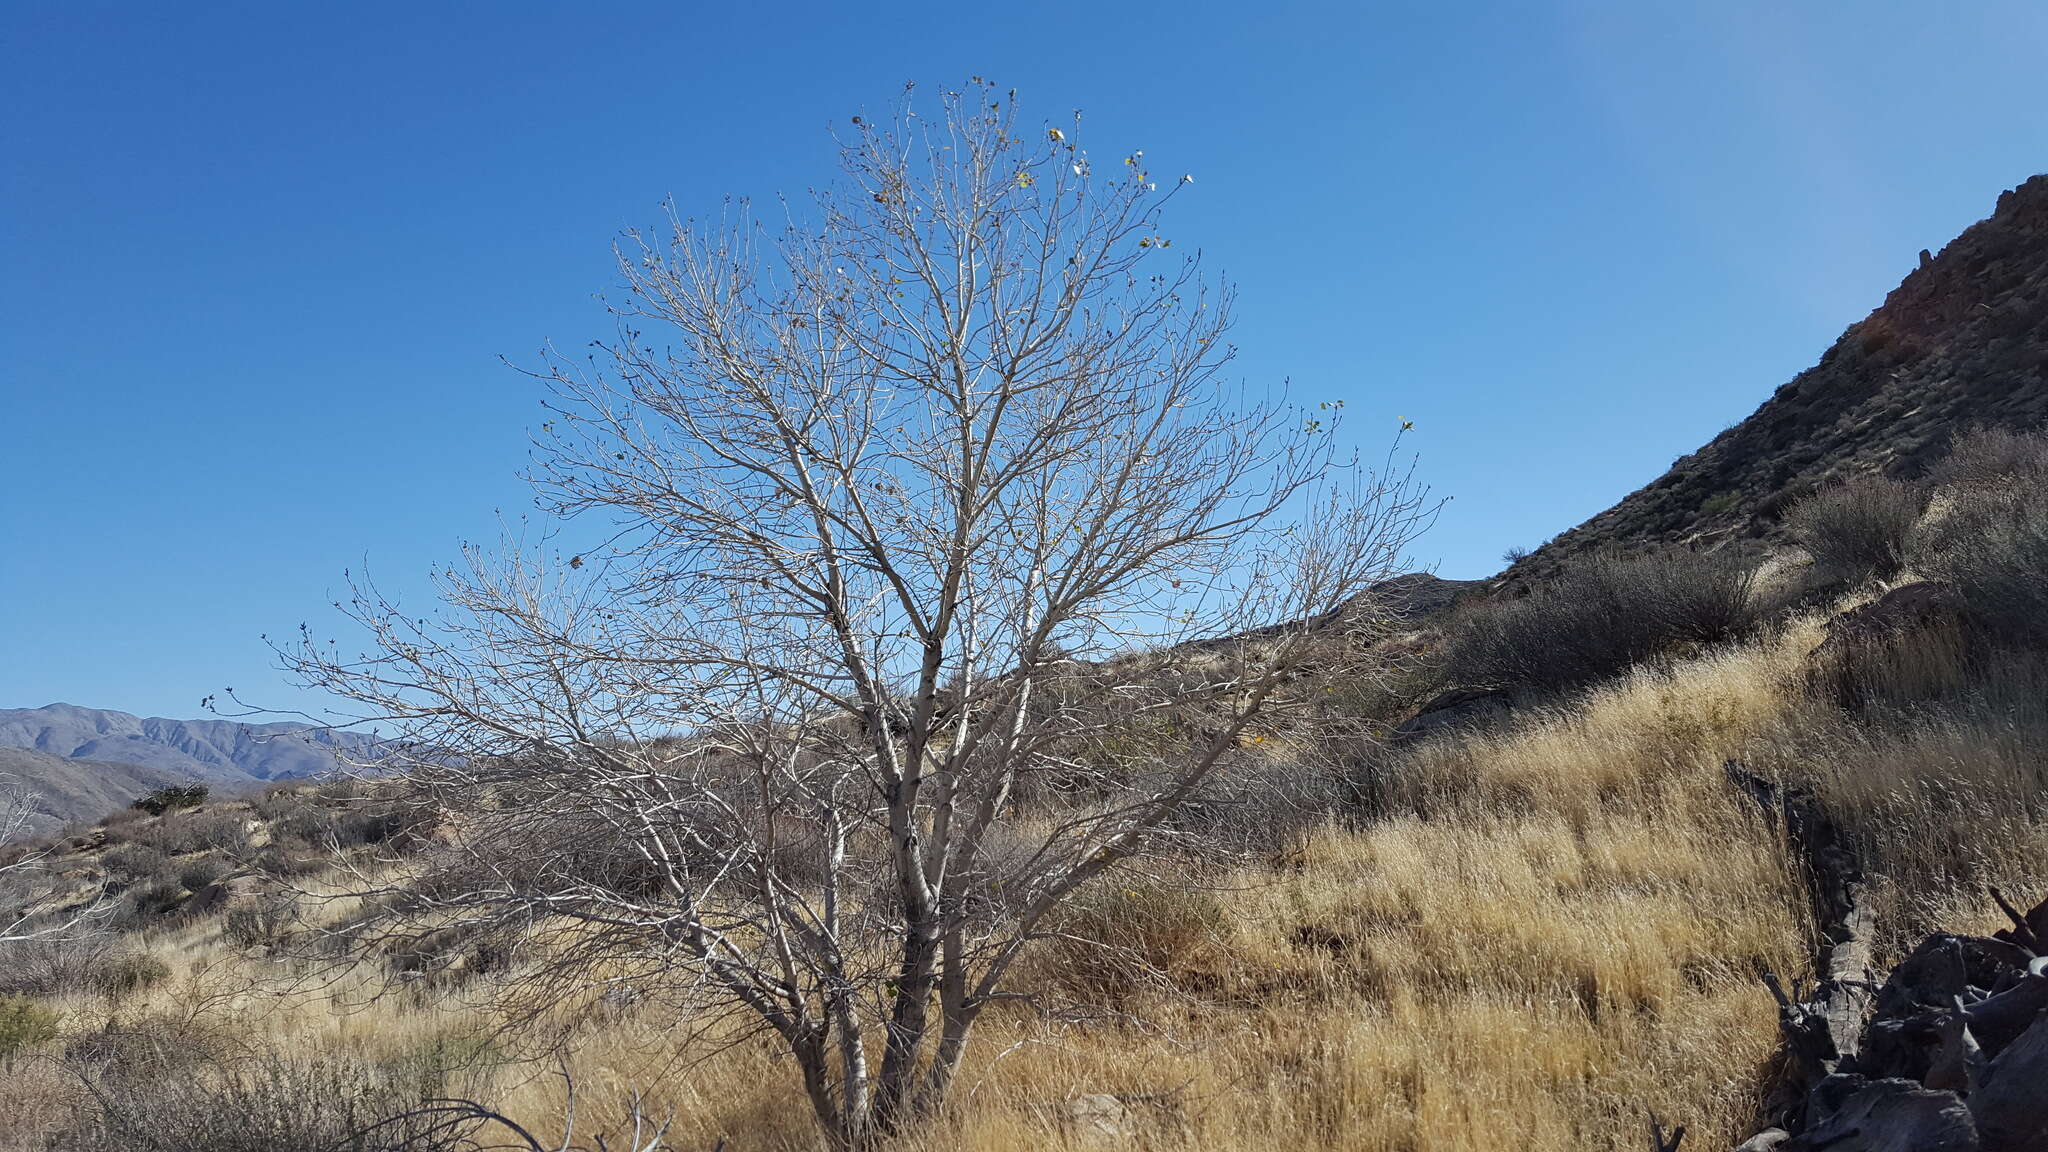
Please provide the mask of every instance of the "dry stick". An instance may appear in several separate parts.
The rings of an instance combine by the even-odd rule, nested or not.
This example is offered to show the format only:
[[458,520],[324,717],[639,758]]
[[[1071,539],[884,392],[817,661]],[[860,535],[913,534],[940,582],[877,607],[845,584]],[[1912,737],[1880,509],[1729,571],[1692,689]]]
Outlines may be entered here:
[[1649,1116],[1651,1152],[1679,1152],[1680,1146],[1687,1130],[1684,1125],[1677,1125],[1667,1137],[1664,1127],[1653,1111]]

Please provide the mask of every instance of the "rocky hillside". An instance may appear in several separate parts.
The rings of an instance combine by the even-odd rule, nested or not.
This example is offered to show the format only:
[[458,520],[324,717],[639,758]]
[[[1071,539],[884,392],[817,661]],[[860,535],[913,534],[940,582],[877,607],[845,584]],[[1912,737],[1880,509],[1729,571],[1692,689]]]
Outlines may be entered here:
[[1866,470],[1907,478],[1922,473],[1956,432],[1980,425],[2030,430],[2048,423],[2048,175],[2038,175],[1999,196],[1993,216],[1972,226],[1935,255],[1923,252],[1920,265],[1865,319],[1851,326],[1817,364],[1778,389],[1754,414],[1678,461],[1662,476],[1515,565],[1516,574],[1540,574],[1568,556],[1603,547],[1770,538],[1785,507],[1828,481]]

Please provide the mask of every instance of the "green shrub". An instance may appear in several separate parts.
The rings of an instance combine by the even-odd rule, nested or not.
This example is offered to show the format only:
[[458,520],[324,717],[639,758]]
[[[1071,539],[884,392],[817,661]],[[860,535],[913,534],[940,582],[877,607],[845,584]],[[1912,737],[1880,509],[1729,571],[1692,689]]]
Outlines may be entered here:
[[1785,519],[1795,539],[1807,550],[1818,570],[1835,579],[1853,582],[1895,575],[1906,562],[1908,541],[1927,505],[1928,494],[1924,487],[1874,475],[1862,475],[1821,490],[1789,510]]
[[204,803],[208,795],[208,790],[203,784],[163,787],[132,802],[133,808],[158,816],[175,809],[196,807]]
[[0,1062],[8,1061],[24,1050],[47,1042],[57,1037],[61,1014],[29,995],[0,995]]

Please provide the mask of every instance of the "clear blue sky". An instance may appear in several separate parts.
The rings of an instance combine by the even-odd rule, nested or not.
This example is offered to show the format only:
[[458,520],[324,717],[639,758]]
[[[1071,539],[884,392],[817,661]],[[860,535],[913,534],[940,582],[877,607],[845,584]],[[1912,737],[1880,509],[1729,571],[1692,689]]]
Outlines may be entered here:
[[401,589],[528,499],[515,476],[537,408],[535,387],[497,362],[606,331],[591,295],[610,286],[608,239],[671,196],[686,210],[734,195],[796,191],[829,175],[828,121],[885,104],[907,79],[934,86],[989,75],[1047,117],[1083,107],[1098,151],[1140,147],[1161,167],[1198,176],[1172,224],[1240,284],[1244,374],[1346,402],[1364,441],[1412,418],[1427,478],[1456,501],[1423,551],[1447,576],[1490,574],[1503,547],[1535,543],[1607,505],[1742,416],[1878,302],[1904,273],[2048,160],[2048,5],[2017,3],[1325,4],[1217,2],[1041,4],[98,4],[11,3],[0,37],[0,707],[65,702],[184,717],[221,686],[293,704],[257,636],[327,623],[342,569],[364,563]]

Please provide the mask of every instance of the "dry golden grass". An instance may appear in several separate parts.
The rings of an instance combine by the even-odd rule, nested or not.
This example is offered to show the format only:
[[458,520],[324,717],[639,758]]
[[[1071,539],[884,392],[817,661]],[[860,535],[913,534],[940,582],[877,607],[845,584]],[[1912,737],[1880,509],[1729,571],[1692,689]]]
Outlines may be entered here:
[[[1063,1103],[1081,1093],[1114,1093],[1130,1101],[1128,1146],[1203,1149],[1633,1149],[1642,1147],[1645,1109],[1690,1126],[1700,1147],[1728,1146],[1745,1134],[1777,1044],[1774,1012],[1757,973],[1804,971],[1810,931],[1795,870],[1721,771],[1727,757],[1756,758],[1814,719],[1797,688],[1819,625],[1803,620],[1769,642],[1644,671],[1502,733],[1442,739],[1385,768],[1396,815],[1359,828],[1324,826],[1282,865],[1246,869],[1196,893],[1127,877],[1097,896],[1101,914],[1079,918],[1131,950],[1115,955],[1065,943],[1034,959],[1024,978],[1050,993],[1111,1003],[1119,1015],[1082,1024],[1015,1007],[979,1032],[952,1109],[903,1145],[919,1152],[1102,1147],[1062,1125]],[[673,1114],[676,1148],[810,1149],[817,1141],[791,1067],[764,1041],[713,1052],[692,1047],[654,1007],[596,1016],[575,1033],[570,1054],[584,1137],[622,1124],[621,1101],[639,1091],[654,1114]],[[397,1054],[458,1030],[490,1030],[494,1016],[451,1000],[390,996],[345,1013],[319,991],[276,999],[241,988],[278,983],[262,960],[230,956],[210,928],[194,928],[152,940],[179,975],[118,1008],[129,1014],[186,1012],[209,979],[225,992],[207,1008],[225,1025],[298,1048]],[[544,1130],[562,1114],[562,1083],[546,1061],[499,1067],[484,1091],[496,1105]],[[1918,770],[1906,754],[1857,785],[1894,798]],[[108,1008],[79,1002],[65,1007],[82,1024]],[[2009,775],[2023,784],[2024,745],[2013,742]],[[1831,784],[1846,804],[1853,791],[1846,777]]]

